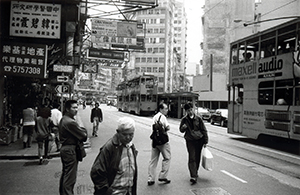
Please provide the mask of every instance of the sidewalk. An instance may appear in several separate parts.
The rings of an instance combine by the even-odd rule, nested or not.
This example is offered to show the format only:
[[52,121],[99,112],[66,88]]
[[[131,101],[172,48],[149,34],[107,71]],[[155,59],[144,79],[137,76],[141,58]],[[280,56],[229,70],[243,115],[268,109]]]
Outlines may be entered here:
[[[1,144],[0,147],[0,159],[7,159],[11,160],[18,159],[38,159],[38,145],[36,141],[34,139],[30,148],[23,148],[23,144],[22,137],[15,142],[8,145]],[[49,152],[49,156],[54,157],[58,157],[60,156],[59,152],[56,152],[56,148],[55,143],[50,153]]]

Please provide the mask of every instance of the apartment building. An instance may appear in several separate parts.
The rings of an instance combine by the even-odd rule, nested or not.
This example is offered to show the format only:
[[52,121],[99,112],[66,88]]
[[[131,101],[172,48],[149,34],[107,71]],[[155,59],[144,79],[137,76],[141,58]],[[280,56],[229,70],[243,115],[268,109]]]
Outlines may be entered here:
[[184,73],[186,50],[186,15],[184,9],[183,4],[178,4],[173,0],[159,0],[159,6],[154,9],[140,11],[136,15],[136,20],[137,20],[146,24],[145,47],[145,52],[131,52],[135,57],[135,72],[140,75],[143,74],[151,74],[157,76],[158,90],[159,93],[170,93],[179,86],[180,78],[179,74],[183,78]]

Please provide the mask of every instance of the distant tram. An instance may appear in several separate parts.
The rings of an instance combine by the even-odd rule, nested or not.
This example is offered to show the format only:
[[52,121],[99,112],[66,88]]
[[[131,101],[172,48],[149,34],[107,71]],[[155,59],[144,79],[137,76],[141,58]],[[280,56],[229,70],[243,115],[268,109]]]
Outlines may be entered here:
[[231,43],[231,57],[229,79],[228,133],[243,135],[252,138],[256,138],[261,135],[269,135],[297,140],[300,140],[300,42],[300,20],[298,19],[277,26],[273,28]]
[[119,111],[137,114],[138,115],[149,115],[154,114],[157,108],[157,90],[156,77],[148,75],[143,75],[145,76],[140,76],[136,78],[120,83],[117,88],[118,93],[117,102],[117,107]]

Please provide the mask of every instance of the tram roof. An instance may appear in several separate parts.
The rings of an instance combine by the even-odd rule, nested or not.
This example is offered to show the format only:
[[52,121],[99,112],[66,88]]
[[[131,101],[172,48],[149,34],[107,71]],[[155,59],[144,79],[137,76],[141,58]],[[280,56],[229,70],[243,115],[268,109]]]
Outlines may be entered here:
[[176,92],[172,93],[166,93],[158,94],[158,96],[163,97],[180,97],[178,96],[183,97],[198,97],[199,95],[198,93],[188,92]]

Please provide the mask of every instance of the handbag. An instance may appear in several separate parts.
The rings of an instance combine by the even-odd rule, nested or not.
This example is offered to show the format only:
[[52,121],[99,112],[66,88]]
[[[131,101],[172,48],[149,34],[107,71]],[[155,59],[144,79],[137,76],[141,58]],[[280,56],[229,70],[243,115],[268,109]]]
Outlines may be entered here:
[[76,152],[76,156],[78,161],[82,161],[85,156],[86,156],[86,152],[85,151],[83,142],[79,142],[76,146],[75,150]]
[[201,160],[202,162],[201,163],[202,167],[206,170],[211,171],[213,170],[213,156],[211,152],[210,152],[206,146],[205,145],[202,149],[201,156],[202,154]]
[[166,133],[162,123],[160,121],[161,115],[156,123],[152,125],[152,131],[153,129],[151,136],[149,137],[153,140],[152,144],[153,148],[157,146],[155,145],[162,145],[168,142],[169,141],[169,137],[168,137],[167,133]]
[[203,136],[202,132],[199,130],[191,130],[191,136],[196,140],[201,139]]
[[55,134],[53,133],[49,133],[48,138],[49,141],[54,141],[55,137]]

